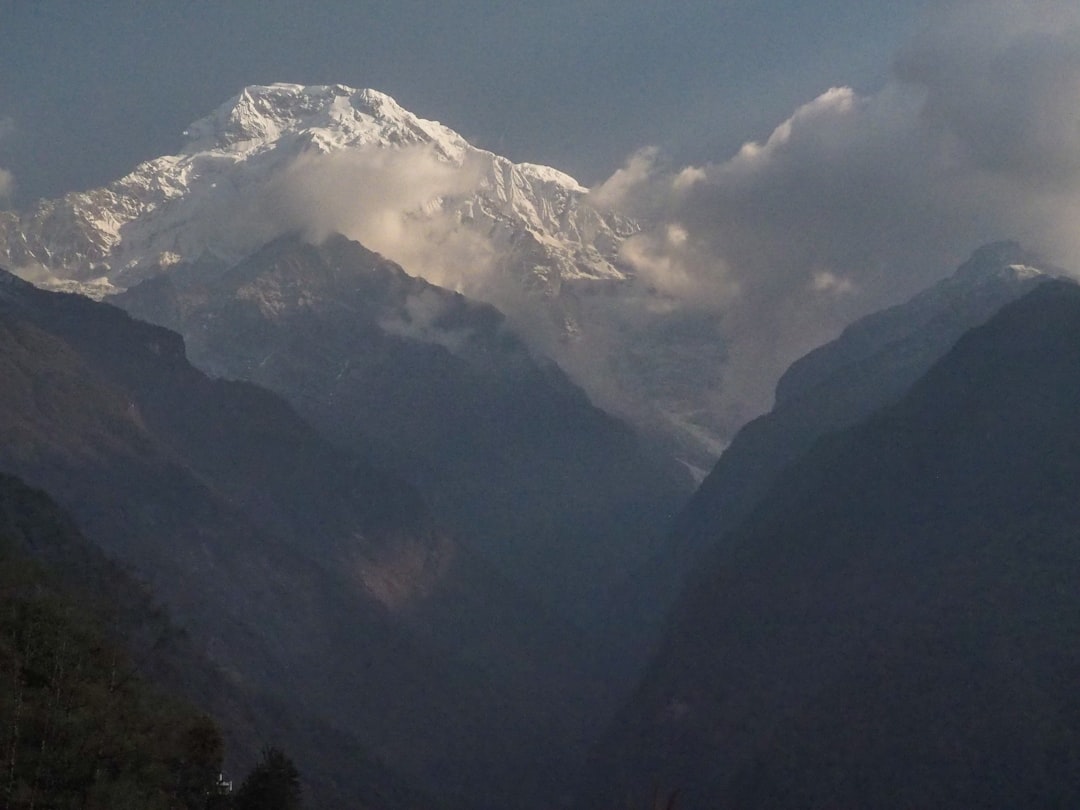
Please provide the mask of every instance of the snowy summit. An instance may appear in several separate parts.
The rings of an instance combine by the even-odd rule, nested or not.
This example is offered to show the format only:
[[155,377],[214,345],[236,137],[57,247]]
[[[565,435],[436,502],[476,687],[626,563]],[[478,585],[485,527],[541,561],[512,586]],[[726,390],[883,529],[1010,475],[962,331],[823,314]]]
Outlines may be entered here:
[[706,469],[723,445],[725,425],[717,405],[723,382],[716,369],[719,325],[702,317],[673,328],[671,309],[654,300],[659,293],[637,278],[620,253],[627,239],[642,230],[631,218],[592,206],[588,190],[567,174],[549,167],[517,162],[475,147],[445,125],[413,115],[380,91],[335,85],[273,84],[246,88],[205,117],[188,126],[179,152],[147,161],[105,187],[39,201],[23,212],[0,212],[0,264],[39,284],[100,298],[188,262],[229,268],[280,236],[297,233],[315,243],[337,232],[399,263],[407,272],[498,307],[536,355],[554,358],[596,403],[662,438],[695,468]]
[[[350,155],[359,158],[345,178],[395,180],[409,192],[402,196],[398,188],[383,188],[389,198],[415,208],[391,213],[417,218],[451,213],[465,226],[506,249],[534,248],[538,254],[535,270],[554,288],[565,278],[620,278],[614,265],[619,242],[634,227],[581,204],[586,190],[570,176],[548,167],[516,163],[474,147],[447,127],[411,114],[382,92],[344,87],[276,84],[249,87],[185,130],[186,142],[178,154],[147,161],[107,187],[42,201],[20,215],[8,212],[0,222],[0,264],[23,270],[44,270],[59,279],[89,280],[103,276],[121,289],[178,260],[194,261],[208,254],[227,260],[237,260],[284,231],[309,224],[293,221],[288,211],[261,211],[286,177],[294,180],[300,166],[317,166],[317,156]],[[410,188],[419,175],[432,174],[431,160],[440,162],[445,170],[432,185],[432,197],[415,196],[426,187]],[[373,154],[396,151],[398,158]]]

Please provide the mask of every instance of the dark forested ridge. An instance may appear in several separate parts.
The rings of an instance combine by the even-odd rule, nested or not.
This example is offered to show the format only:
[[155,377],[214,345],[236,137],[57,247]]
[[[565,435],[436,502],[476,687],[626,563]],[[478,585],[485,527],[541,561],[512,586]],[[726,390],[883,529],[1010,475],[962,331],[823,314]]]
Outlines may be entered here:
[[146,684],[123,641],[145,655],[154,654],[133,634],[164,629],[162,620],[132,581],[108,562],[78,534],[73,522],[42,493],[0,474],[0,749],[3,753],[0,800],[5,809],[80,807],[90,810],[144,810],[172,808],[203,810],[216,791],[225,748],[218,726],[204,713]]
[[1080,291],[1071,283],[1047,282],[963,337],[901,400],[863,423],[819,442],[787,472],[714,556],[708,569],[677,606],[664,644],[639,691],[598,753],[599,795],[623,795],[629,784],[681,786],[686,807],[1071,807],[1080,802],[1080,720],[1075,693],[1080,666],[1080,594],[1074,586],[1080,565]]
[[205,658],[144,585],[83,537],[72,519],[43,492],[0,473],[0,623],[3,627],[0,714],[6,780],[0,793],[5,808],[46,807],[126,808],[185,807],[224,810],[234,806],[218,782],[220,773],[239,788],[243,774],[257,773],[262,751],[272,742],[304,753],[299,785],[307,807],[446,809],[454,804],[434,801],[377,762],[353,736],[300,712],[278,699],[243,688]]

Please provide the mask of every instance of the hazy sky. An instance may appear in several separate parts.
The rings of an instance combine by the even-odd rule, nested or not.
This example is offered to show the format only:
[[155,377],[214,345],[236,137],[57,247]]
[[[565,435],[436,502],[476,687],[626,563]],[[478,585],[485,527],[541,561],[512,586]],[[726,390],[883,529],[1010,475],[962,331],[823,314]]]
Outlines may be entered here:
[[554,165],[590,184],[602,180],[638,147],[658,144],[673,161],[724,160],[745,140],[766,136],[793,108],[836,84],[872,92],[885,81],[896,46],[911,35],[925,0],[816,0],[684,0],[669,3],[616,0],[541,0],[529,3],[464,0],[369,2],[362,0],[0,0],[0,164],[14,176],[14,202],[96,186],[123,174],[140,160],[176,151],[184,128],[250,83],[339,83],[382,90],[419,115],[444,122],[477,144],[513,158]]

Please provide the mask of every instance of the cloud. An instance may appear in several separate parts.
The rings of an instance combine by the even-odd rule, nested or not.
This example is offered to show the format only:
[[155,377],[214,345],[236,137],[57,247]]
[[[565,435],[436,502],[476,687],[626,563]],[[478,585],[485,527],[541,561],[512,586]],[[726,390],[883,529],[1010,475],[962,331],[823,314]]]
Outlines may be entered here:
[[397,261],[414,274],[451,289],[459,288],[465,278],[483,274],[490,261],[491,247],[461,225],[457,212],[443,209],[441,200],[474,190],[479,181],[479,169],[469,164],[458,166],[439,159],[430,147],[419,146],[390,150],[367,150],[302,156],[291,164],[271,185],[269,195],[286,221],[299,225],[309,240],[319,241],[332,233],[341,233]]
[[[9,203],[14,199],[16,187],[14,175],[10,170],[0,167],[0,205]],[[14,119],[9,116],[4,117],[0,117],[0,142],[9,137],[15,130]]]
[[597,205],[619,205],[657,224],[626,243],[622,256],[640,274],[686,308],[711,308],[721,322],[726,344],[726,407],[745,418],[768,406],[776,377],[794,358],[831,336],[853,318],[902,299],[944,275],[983,242],[1015,237],[1064,267],[1080,267],[1080,17],[1075,2],[1012,3],[982,0],[946,4],[928,18],[926,28],[896,56],[891,80],[876,93],[864,95],[845,87],[833,87],[794,111],[765,141],[748,143],[726,161],[674,170],[663,166],[656,150],[641,151],[592,194]]
[[856,287],[850,279],[842,278],[829,271],[821,271],[814,274],[811,284],[811,289],[817,292],[832,292],[836,294],[849,294],[855,291]]
[[1080,93],[1080,7],[1048,2],[1019,3],[985,2],[959,4],[938,14],[931,29],[900,53],[895,65],[897,78],[924,91],[923,119],[949,150],[953,164],[1015,178],[1020,182],[1061,180],[1072,183],[1080,172],[1080,111],[1075,104]]
[[13,198],[15,190],[15,181],[14,176],[10,171],[0,167],[0,203],[5,203],[9,201]]
[[285,216],[304,225],[312,238],[318,240],[330,233],[353,231],[371,243],[401,240],[410,225],[410,212],[423,208],[439,197],[465,190],[469,178],[456,167],[438,159],[431,148],[419,146],[392,150],[388,149],[306,154],[293,161],[271,186],[270,193],[279,197],[278,204],[286,207]]
[[646,147],[630,156],[623,167],[619,169],[608,179],[590,191],[590,203],[600,210],[616,210],[629,215],[634,215],[633,207],[648,206],[651,200],[641,200],[641,194],[653,187],[648,183],[657,170],[656,163],[661,151],[655,147]]
[[380,327],[387,332],[398,336],[443,346],[452,353],[461,355],[474,334],[470,325],[448,326],[445,320],[449,308],[446,298],[431,287],[426,287],[408,295],[404,303],[404,310],[388,316],[380,321]]
[[261,245],[285,233],[297,233],[316,243],[333,233],[341,233],[402,264],[412,273],[454,290],[468,277],[484,275],[491,247],[461,226],[457,213],[443,208],[442,201],[473,189],[479,181],[478,170],[467,163],[460,167],[442,160],[428,146],[409,146],[401,148],[302,153],[264,177],[253,169],[253,181],[216,183],[189,203],[194,214],[189,216],[184,234],[189,243],[178,246],[184,255],[199,255],[206,249],[227,259],[239,260]]

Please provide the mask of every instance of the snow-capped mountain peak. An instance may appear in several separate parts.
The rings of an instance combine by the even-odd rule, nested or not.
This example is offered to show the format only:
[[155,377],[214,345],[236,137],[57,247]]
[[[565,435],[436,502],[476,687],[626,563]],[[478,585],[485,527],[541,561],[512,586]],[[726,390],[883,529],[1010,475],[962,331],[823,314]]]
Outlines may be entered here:
[[1022,279],[1045,274],[1062,275],[1064,271],[1052,265],[1043,257],[1023,247],[1016,240],[1004,240],[986,244],[975,250],[971,257],[958,268],[954,275],[957,283],[987,282],[992,279]]
[[446,158],[460,160],[468,145],[461,136],[439,123],[422,119],[407,111],[388,95],[372,89],[355,89],[340,85],[312,86],[279,83],[263,86],[249,86],[207,116],[193,123],[184,133],[187,141],[182,150],[183,154],[218,151],[253,151],[269,148],[282,137],[304,133],[322,136],[311,141],[328,150],[361,145],[400,146],[412,144],[433,144]]
[[640,230],[634,220],[590,205],[588,190],[567,174],[550,167],[513,161],[476,147],[447,126],[411,113],[383,92],[337,85],[269,84],[248,87],[187,128],[178,151],[143,163],[105,187],[40,201],[24,212],[0,212],[0,264],[40,283],[101,297],[188,262],[233,266],[279,236],[300,233],[315,241],[338,232],[399,263],[407,272],[500,308],[536,354],[554,358],[601,406],[665,436],[700,468],[710,464],[725,428],[714,420],[719,374],[702,374],[703,356],[712,362],[720,336],[716,322],[689,324],[693,340],[680,338],[688,329],[673,329],[663,307],[652,306],[648,285],[638,285],[619,253],[626,239]]
[[[553,295],[564,279],[622,279],[616,263],[619,244],[635,228],[629,221],[593,210],[585,201],[586,190],[570,176],[552,168],[511,161],[474,147],[452,129],[409,113],[383,92],[340,85],[312,86],[273,84],[247,87],[212,113],[188,126],[180,153],[148,161],[106,187],[40,202],[22,215],[6,213],[0,221],[0,263],[17,268],[44,269],[59,279],[85,280],[102,276],[121,288],[157,271],[171,256],[193,261],[207,254],[234,261],[284,232],[308,225],[267,195],[281,192],[281,179],[303,158],[310,169],[318,157],[340,154],[366,157],[351,164],[344,175],[334,166],[335,204],[349,208],[349,181],[357,187],[355,198],[364,198],[366,185],[380,184],[386,192],[376,216],[425,220],[437,215],[490,243],[494,254],[528,253],[530,286],[539,282]],[[418,275],[426,269],[375,244]],[[348,222],[333,221],[343,230]]]

